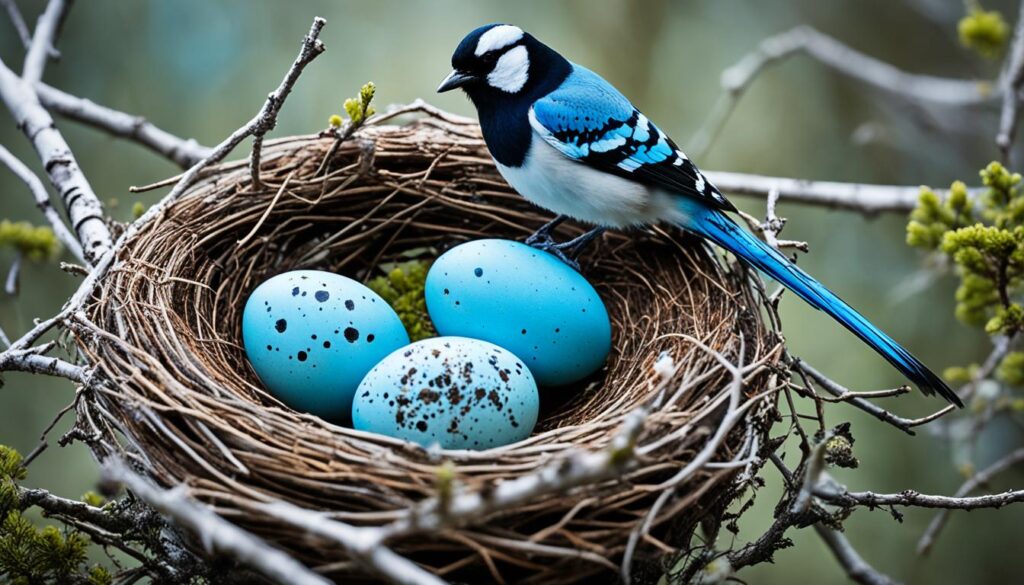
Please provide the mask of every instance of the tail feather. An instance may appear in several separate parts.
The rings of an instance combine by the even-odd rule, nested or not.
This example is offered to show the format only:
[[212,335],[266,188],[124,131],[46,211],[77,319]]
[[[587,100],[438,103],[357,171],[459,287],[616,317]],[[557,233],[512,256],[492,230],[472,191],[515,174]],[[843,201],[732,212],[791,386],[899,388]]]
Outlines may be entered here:
[[910,353],[837,296],[777,251],[739,226],[724,213],[685,200],[679,203],[687,220],[681,226],[703,236],[736,255],[781,283],[810,305],[830,315],[875,350],[915,384],[926,395],[938,394],[948,401],[962,407],[963,403],[954,391],[941,379]]

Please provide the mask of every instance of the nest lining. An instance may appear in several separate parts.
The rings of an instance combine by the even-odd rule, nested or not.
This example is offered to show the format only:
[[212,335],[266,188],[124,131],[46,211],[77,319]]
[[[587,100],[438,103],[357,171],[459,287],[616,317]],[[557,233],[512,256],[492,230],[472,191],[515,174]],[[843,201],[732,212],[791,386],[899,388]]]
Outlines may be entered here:
[[[613,572],[630,536],[660,494],[652,488],[688,465],[716,427],[730,375],[708,347],[732,362],[765,362],[744,381],[747,396],[764,391],[781,354],[778,336],[761,320],[760,302],[746,278],[680,232],[658,229],[607,236],[581,259],[585,274],[606,301],[613,326],[613,351],[603,372],[568,392],[566,402],[545,405],[536,432],[526,441],[488,451],[432,453],[410,444],[333,425],[286,407],[265,391],[245,357],[240,334],[241,313],[249,293],[264,279],[287,270],[313,268],[334,271],[365,282],[380,263],[436,254],[463,241],[486,237],[523,238],[551,217],[512,192],[494,169],[475,125],[433,116],[404,126],[368,125],[334,152],[331,138],[295,137],[268,143],[264,151],[263,190],[253,193],[244,161],[217,166],[160,217],[142,228],[101,283],[73,333],[86,360],[108,383],[79,400],[78,420],[91,434],[90,445],[101,459],[116,453],[165,485],[188,484],[193,495],[213,505],[219,513],[337,578],[360,575],[331,543],[304,538],[293,527],[254,512],[253,504],[275,499],[331,512],[333,518],[359,525],[382,525],[416,502],[435,495],[438,464],[450,460],[460,483],[478,489],[532,472],[572,449],[604,449],[628,412],[650,401],[657,390],[653,363],[667,350],[678,365],[665,406],[649,414],[640,442],[659,441],[622,479],[545,497],[461,529],[390,543],[393,548],[448,579],[564,583]],[[736,469],[704,469],[676,488],[637,553],[648,558],[687,542],[699,520],[721,515],[733,497]],[[752,434],[765,438],[772,415],[766,410],[730,432],[715,458],[729,460]],[[564,239],[582,233],[582,226],[563,226],[556,235]],[[317,173],[329,151],[332,157],[325,173]]]

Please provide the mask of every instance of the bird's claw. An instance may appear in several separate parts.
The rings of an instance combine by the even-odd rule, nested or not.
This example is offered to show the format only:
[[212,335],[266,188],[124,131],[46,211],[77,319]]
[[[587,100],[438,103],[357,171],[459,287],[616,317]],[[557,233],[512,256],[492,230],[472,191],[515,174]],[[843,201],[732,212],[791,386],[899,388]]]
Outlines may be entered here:
[[564,215],[559,215],[542,226],[526,239],[524,243],[531,246],[537,247],[538,244],[545,244],[552,245],[557,244],[551,235],[555,228],[568,218]]
[[539,238],[535,238],[536,234],[525,242],[532,247],[544,251],[553,255],[578,272],[580,271],[580,266],[577,260],[569,255],[576,253],[575,246],[566,246],[574,242],[558,243],[548,236],[544,239]]
[[556,242],[551,236],[550,231],[565,219],[562,215],[544,226],[524,241],[526,244],[552,254],[577,271],[580,271],[580,265],[576,259],[586,246],[606,230],[602,227],[597,227],[569,241],[561,243]]

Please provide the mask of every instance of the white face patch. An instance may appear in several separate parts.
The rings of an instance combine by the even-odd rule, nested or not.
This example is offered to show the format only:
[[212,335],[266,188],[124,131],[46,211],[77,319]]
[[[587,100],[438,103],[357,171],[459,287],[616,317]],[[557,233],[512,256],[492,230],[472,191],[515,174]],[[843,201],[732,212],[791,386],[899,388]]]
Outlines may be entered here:
[[509,93],[515,93],[522,89],[528,80],[529,62],[529,54],[525,46],[518,46],[508,51],[500,57],[492,72],[488,74],[487,79],[490,86]]
[[508,25],[499,25],[488,30],[480,37],[475,52],[475,56],[481,56],[490,51],[506,47],[516,42],[522,38],[524,33],[519,27]]

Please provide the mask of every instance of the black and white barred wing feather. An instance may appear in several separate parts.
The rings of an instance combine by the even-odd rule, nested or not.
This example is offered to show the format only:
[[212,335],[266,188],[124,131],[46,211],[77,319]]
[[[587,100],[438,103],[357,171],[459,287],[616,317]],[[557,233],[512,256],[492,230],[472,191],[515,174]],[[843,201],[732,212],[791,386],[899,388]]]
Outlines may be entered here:
[[595,73],[574,64],[573,71],[560,87],[534,103],[529,113],[531,126],[546,142],[568,157],[597,169],[675,194],[688,196],[702,201],[715,208],[733,212],[735,208],[681,151],[670,138],[641,113],[616,89]]

